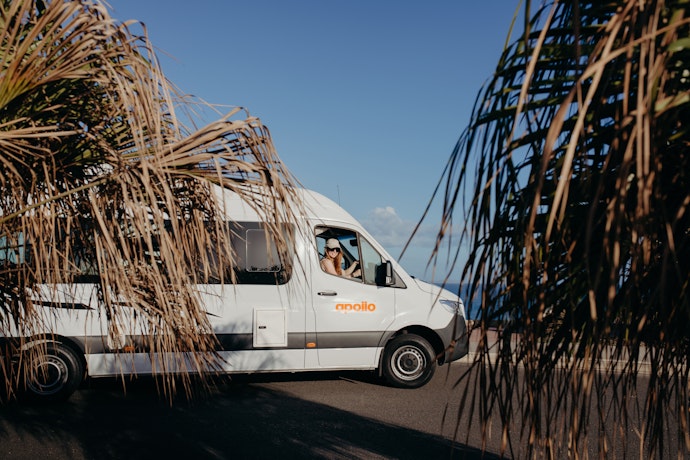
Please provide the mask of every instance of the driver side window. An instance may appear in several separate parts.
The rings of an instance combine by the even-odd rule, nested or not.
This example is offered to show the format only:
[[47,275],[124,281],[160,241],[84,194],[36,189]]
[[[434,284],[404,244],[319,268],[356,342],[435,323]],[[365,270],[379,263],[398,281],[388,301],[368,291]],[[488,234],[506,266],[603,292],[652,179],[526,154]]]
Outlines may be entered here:
[[332,227],[317,227],[315,231],[316,242],[319,255],[319,263],[322,270],[330,275],[343,277],[356,281],[361,281],[361,272],[359,264],[359,254],[357,238],[357,234],[353,231]]
[[[317,227],[315,230],[316,242],[319,255],[321,268],[326,272],[332,274],[328,269],[331,265],[336,267],[337,275],[372,285],[385,285],[385,272],[382,277],[382,269],[385,269],[383,257],[367,240],[357,233],[350,230],[334,227]],[[329,247],[337,248],[337,250],[328,251]]]

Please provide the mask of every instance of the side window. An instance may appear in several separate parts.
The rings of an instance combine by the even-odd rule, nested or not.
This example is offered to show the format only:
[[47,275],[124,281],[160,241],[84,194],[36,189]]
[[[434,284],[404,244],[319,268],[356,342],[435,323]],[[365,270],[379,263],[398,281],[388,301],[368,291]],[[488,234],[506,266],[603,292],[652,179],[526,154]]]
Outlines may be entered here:
[[381,285],[385,284],[385,273],[382,274],[383,264],[384,260],[368,241],[363,238],[360,238],[361,258],[361,266],[363,273],[363,280],[366,284]]
[[[289,279],[291,271],[289,264],[282,261],[275,242],[259,222],[228,222],[227,229],[235,257],[232,266],[225,264],[221,265],[216,249],[211,245],[208,249],[207,259],[210,263],[210,267],[196,267],[200,279],[205,279],[208,284],[218,284],[222,281],[227,283],[273,285],[286,283]],[[73,252],[70,256],[77,271],[74,282],[93,282],[98,279],[97,267],[89,265],[89,261],[94,260],[93,249],[87,238],[83,238],[83,245],[78,239],[71,244]],[[160,263],[158,247],[158,240],[154,235],[153,239],[154,245],[152,252],[145,251],[144,255],[151,264]],[[221,278],[221,266],[224,272]]]
[[276,243],[259,223],[251,222],[233,222],[230,226],[232,248],[235,255],[234,265],[232,269],[233,273],[225,279],[230,280],[234,279],[238,284],[284,284],[289,280],[291,272],[289,262],[281,260]]
[[[315,234],[322,269],[326,270],[322,261],[326,257],[340,264],[341,276],[367,284],[383,286],[386,282],[385,261],[381,255],[367,240],[358,233],[350,230],[332,227],[317,227]],[[326,249],[328,240],[336,240],[341,250],[337,256],[331,253],[327,254]],[[347,269],[352,270],[349,275]],[[358,264],[352,269],[354,263]]]
[[[359,241],[358,234],[350,230],[333,227],[316,227],[315,231],[316,243],[319,256],[319,262],[322,270],[334,276],[341,276],[359,282],[361,281],[361,272],[359,264],[360,255],[359,252]],[[336,273],[330,273],[329,268],[334,268]],[[335,248],[335,250],[328,251],[328,247]]]
[[[335,227],[320,226],[315,228],[315,237],[321,268],[328,273],[322,259],[327,257],[336,262],[339,260],[341,275],[354,281],[377,286],[389,286],[397,288],[406,288],[404,282],[394,273],[387,278],[387,261],[362,235],[351,230]],[[329,240],[336,240],[329,246],[339,246],[341,250],[337,253],[342,257],[335,257],[334,253],[327,254],[326,250]],[[355,269],[351,269],[356,261]],[[349,269],[352,274],[347,274]]]
[[[83,233],[71,234],[59,229],[57,234],[50,239],[56,243],[55,248],[56,252],[55,258],[61,261],[60,275],[65,282],[80,283],[92,283],[98,281],[98,273],[95,264],[95,253],[89,238]],[[3,235],[0,239],[0,267],[4,269],[17,267],[23,265],[28,265],[36,269],[31,257],[31,238],[26,239],[23,231],[13,235]],[[70,244],[66,244],[68,240]]]
[[5,235],[0,237],[0,266],[15,266],[25,262],[25,247],[23,233],[19,232],[13,239]]

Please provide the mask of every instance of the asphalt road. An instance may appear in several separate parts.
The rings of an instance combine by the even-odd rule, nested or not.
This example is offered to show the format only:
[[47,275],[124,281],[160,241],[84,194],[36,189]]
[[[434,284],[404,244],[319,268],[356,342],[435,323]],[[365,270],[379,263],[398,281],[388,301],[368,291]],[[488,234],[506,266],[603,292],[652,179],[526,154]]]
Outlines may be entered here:
[[148,378],[128,383],[124,394],[120,383],[113,380],[95,380],[75,393],[67,402],[47,406],[12,403],[0,408],[0,459],[119,459],[184,458],[190,459],[285,458],[449,458],[453,452],[467,458],[477,458],[477,450],[455,445],[440,433],[452,433],[452,427],[443,430],[442,419],[448,392],[440,393],[444,379],[440,371],[432,383],[419,390],[394,389],[380,384],[371,373],[321,373],[233,377],[230,383],[220,382],[208,393],[198,388],[191,402],[181,395],[172,403],[160,397],[154,381]]
[[[127,383],[126,390],[116,380],[95,380],[75,393],[67,402],[46,406],[11,403],[0,407],[0,459],[151,459],[166,458],[211,459],[325,458],[332,459],[490,459],[500,458],[500,423],[493,419],[485,453],[481,453],[481,425],[478,421],[456,420],[463,387],[453,385],[468,365],[459,362],[440,368],[432,381],[420,390],[403,390],[383,386],[371,373],[319,373],[233,377],[231,382],[219,382],[209,391],[196,390],[191,401],[180,395],[172,403],[160,397],[153,379],[143,379]],[[590,458],[597,458],[596,445],[591,445]],[[624,446],[612,446],[621,457]],[[634,448],[627,458],[636,458],[638,453]],[[519,444],[519,432],[512,435]],[[518,451],[516,457],[526,455]],[[511,458],[509,451],[503,458]]]

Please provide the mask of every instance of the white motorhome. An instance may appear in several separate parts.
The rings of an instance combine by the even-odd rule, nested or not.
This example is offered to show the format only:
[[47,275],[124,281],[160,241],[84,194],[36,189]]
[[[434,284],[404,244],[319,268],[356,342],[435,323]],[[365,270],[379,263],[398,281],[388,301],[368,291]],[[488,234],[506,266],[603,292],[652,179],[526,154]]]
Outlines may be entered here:
[[[268,244],[261,217],[235,194],[224,190],[225,215],[234,219],[228,222],[237,256],[234,269],[236,284],[206,284],[198,286],[223,359],[222,372],[233,373],[320,371],[329,370],[377,370],[391,385],[416,389],[430,380],[437,364],[449,363],[467,354],[468,346],[464,305],[457,295],[409,276],[352,216],[331,200],[315,192],[303,190],[301,194],[306,212],[295,224],[294,240],[288,260],[279,260],[277,249]],[[50,309],[52,327],[46,357],[34,365],[46,372],[26,386],[34,398],[49,400],[68,397],[85,377],[110,377],[125,374],[148,375],[157,373],[156,357],[136,345],[136,336],[112,338],[101,332],[108,330],[99,314],[94,285],[87,282],[46,290],[51,297],[43,308]],[[332,275],[322,269],[320,262],[328,239],[338,240],[346,265],[358,260],[360,269],[352,278]]]

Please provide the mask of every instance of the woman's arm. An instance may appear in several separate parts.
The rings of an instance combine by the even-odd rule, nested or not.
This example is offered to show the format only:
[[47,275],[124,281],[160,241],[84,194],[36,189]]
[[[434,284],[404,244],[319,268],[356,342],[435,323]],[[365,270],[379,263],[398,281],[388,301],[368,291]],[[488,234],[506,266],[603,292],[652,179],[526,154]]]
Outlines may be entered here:
[[356,269],[359,264],[359,261],[355,260],[343,273],[349,277],[355,276],[357,275],[353,275],[353,271],[354,273]]

